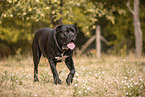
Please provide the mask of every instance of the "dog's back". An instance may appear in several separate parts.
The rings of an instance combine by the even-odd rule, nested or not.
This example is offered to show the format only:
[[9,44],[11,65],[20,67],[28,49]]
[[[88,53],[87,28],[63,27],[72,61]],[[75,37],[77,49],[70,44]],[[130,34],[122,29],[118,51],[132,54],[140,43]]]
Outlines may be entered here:
[[47,39],[45,38],[49,38],[46,36],[49,36],[49,32],[50,33],[54,30],[50,28],[44,28],[39,30],[35,33],[34,42],[36,40],[40,42],[41,41]]
[[36,50],[37,50],[37,53],[39,50],[39,53],[43,53],[46,57],[46,51],[47,53],[46,48],[47,50],[46,46],[47,48],[46,44],[47,46],[47,40],[48,42],[49,35],[53,33],[53,29],[49,28],[45,28],[38,30],[35,34],[34,41],[33,39],[32,47],[33,51]]

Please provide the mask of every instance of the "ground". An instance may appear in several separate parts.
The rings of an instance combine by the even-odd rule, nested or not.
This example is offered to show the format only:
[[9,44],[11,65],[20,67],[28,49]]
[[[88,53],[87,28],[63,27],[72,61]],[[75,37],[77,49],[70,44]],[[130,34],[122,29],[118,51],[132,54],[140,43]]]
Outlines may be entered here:
[[55,85],[53,79],[49,64],[45,58],[41,58],[41,60],[39,66],[39,72],[38,76],[39,78],[39,82],[33,82],[33,63],[31,55],[27,55],[29,56],[15,56],[7,58],[0,60],[0,97],[33,97],[37,96],[38,97],[70,97],[74,96],[81,97],[85,96],[90,97],[107,97],[105,96],[114,97],[124,97],[128,96],[133,97],[131,96],[138,97],[145,97],[145,57],[143,57],[139,59],[135,59],[134,56],[125,57],[117,56],[105,55],[100,59],[95,58],[97,57],[90,57],[84,56],[80,57],[74,56],[74,60],[76,71],[73,83],[69,86],[66,83],[66,79],[69,72],[69,71],[64,62],[60,63],[57,65],[57,69],[59,73],[60,78],[62,81],[62,85]]

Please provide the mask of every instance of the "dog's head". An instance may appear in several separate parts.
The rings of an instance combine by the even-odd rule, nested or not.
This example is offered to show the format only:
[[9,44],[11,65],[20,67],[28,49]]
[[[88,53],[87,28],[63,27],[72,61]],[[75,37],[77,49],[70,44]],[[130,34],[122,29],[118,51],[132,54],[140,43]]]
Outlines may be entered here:
[[63,49],[64,50],[65,49],[69,49],[69,47],[72,51],[73,50],[75,46],[74,42],[75,42],[77,36],[78,30],[77,26],[73,25],[62,25],[57,27],[55,33],[56,31],[55,35],[58,43],[62,50]]

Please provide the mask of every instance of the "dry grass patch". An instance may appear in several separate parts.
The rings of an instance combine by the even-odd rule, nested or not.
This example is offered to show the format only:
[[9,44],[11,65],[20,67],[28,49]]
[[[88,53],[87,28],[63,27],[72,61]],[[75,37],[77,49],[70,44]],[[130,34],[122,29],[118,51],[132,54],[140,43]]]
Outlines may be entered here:
[[62,80],[62,85],[56,85],[54,84],[52,74],[50,68],[46,59],[42,57],[39,66],[39,77],[38,75],[40,82],[38,83],[33,83],[33,64],[32,57],[28,56],[29,57],[25,57],[21,56],[22,57],[10,57],[6,59],[1,60],[0,63],[0,97],[34,97],[34,96],[41,97],[68,97],[75,96],[80,97],[84,96],[99,97],[105,96],[114,97],[136,96],[141,97],[145,96],[145,58],[135,59],[131,57],[125,57],[125,58],[110,56],[105,56],[101,59],[99,59],[92,57],[74,57],[76,72],[73,83],[69,86],[67,85],[65,81],[69,72],[69,71],[63,62],[58,64],[57,68],[59,72],[60,79]]

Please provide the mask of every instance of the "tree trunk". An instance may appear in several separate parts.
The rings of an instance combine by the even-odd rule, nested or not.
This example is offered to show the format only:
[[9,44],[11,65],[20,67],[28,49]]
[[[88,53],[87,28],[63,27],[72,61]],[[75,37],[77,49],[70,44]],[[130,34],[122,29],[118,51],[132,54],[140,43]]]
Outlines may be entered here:
[[135,51],[135,55],[137,58],[141,57],[142,53],[143,42],[142,44],[143,40],[142,42],[142,35],[141,26],[139,18],[139,0],[134,0],[134,12],[133,19],[134,25],[134,29],[135,33],[134,31],[135,35],[135,49],[136,47]]
[[143,38],[142,34],[140,21],[139,16],[139,0],[134,0],[134,10],[131,9],[130,4],[130,0],[128,0],[127,4],[126,4],[129,10],[133,15],[134,30],[135,38],[135,57],[139,58],[140,56],[141,58],[143,45],[143,41],[142,36]]

